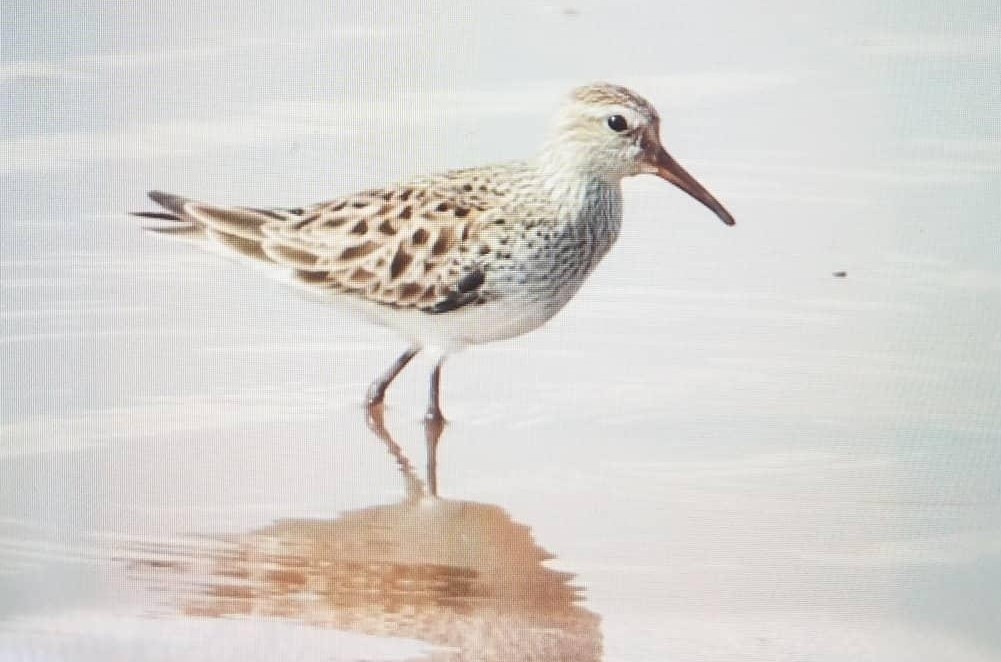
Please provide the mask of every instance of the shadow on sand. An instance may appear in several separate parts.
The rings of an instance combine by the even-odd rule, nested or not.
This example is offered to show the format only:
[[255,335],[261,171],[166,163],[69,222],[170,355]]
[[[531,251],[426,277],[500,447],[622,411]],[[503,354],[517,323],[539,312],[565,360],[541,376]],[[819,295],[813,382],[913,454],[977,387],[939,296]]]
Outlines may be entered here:
[[514,522],[502,507],[436,497],[436,450],[441,427],[426,426],[428,445],[428,476],[422,480],[384,425],[380,409],[369,411],[369,426],[395,460],[406,483],[406,497],[399,502],[345,512],[335,519],[287,519],[244,534],[193,538],[190,545],[141,545],[131,550],[131,570],[137,578],[170,594],[172,606],[189,616],[287,618],[311,625],[374,635],[418,639],[440,648],[429,660],[598,661],[601,656],[600,617],[582,607],[582,590],[571,583],[574,576],[542,565],[553,556],[536,544],[528,526]]

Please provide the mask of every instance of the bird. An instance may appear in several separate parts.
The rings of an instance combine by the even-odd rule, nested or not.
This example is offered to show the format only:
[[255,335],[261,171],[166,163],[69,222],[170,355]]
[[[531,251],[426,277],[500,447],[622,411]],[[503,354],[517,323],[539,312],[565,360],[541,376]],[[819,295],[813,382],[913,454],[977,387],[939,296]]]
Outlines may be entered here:
[[250,207],[217,205],[154,190],[147,194],[163,211],[132,212],[139,217],[163,222],[145,227],[156,232],[177,235],[267,268],[272,276],[362,314],[367,319],[397,332],[409,342],[408,348],[367,388],[366,403],[369,408],[381,407],[390,384],[420,351],[434,357],[424,422],[429,425],[445,425],[441,404],[441,374],[446,358],[472,346],[517,337],[539,327],[563,309],[619,237],[623,213],[622,179],[648,173],[666,180],[708,208],[726,225],[735,225],[734,218],[719,201],[666,151],[660,141],[660,116],[651,102],[624,86],[601,82],[574,88],[556,110],[547,136],[534,157],[519,161],[446,171],[301,207]]

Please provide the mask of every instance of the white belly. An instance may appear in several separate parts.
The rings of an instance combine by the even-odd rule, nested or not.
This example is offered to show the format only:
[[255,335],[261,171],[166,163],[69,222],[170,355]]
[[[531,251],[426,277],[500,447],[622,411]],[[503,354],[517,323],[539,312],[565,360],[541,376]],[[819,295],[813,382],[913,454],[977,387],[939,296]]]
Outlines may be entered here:
[[396,309],[380,306],[373,308],[374,304],[364,304],[366,315],[373,321],[396,331],[418,346],[439,351],[444,354],[456,352],[468,346],[512,338],[536,329],[550,319],[561,307],[505,298],[478,305],[470,305],[444,314],[431,314],[412,309]]

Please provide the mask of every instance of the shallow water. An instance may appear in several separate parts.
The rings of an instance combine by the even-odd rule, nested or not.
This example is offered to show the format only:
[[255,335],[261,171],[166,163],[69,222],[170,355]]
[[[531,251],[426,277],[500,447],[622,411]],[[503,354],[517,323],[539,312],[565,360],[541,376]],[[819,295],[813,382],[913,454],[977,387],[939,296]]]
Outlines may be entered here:
[[[73,16],[26,4],[6,8],[3,79],[10,119],[3,127],[0,328],[0,654],[31,659],[636,660],[995,660],[1001,655],[1001,377],[1001,273],[996,260],[1000,149],[991,107],[1001,54],[973,3],[951,12],[948,30],[934,10],[838,3],[762,15],[752,7],[645,8],[652,19],[609,33],[624,18],[611,7],[514,5],[477,11],[437,6],[418,12],[296,6],[272,16],[246,12],[242,3],[195,10],[97,3]],[[454,356],[445,367],[446,428],[437,446],[434,499],[421,414],[429,365],[418,358],[390,391],[384,429],[369,427],[361,402],[366,384],[405,347],[390,334],[317,305],[224,260],[143,233],[121,211],[145,206],[142,191],[155,187],[226,202],[298,204],[436,168],[524,156],[539,143],[551,103],[574,84],[602,77],[634,86],[661,107],[666,145],[738,218],[732,230],[670,187],[649,179],[627,182],[624,236],[576,299],[538,333]]]

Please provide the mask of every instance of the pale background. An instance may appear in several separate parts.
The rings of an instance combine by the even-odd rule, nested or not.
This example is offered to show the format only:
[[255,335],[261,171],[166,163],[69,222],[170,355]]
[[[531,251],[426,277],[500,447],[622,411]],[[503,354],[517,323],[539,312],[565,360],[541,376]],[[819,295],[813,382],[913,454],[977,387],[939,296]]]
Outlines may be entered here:
[[[19,659],[428,659],[428,643],[305,626],[295,619],[186,618],[168,604],[157,614],[121,550],[197,534],[248,533],[282,517],[325,518],[402,499],[405,482],[362,419],[363,387],[405,347],[388,333],[336,315],[222,259],[143,233],[123,211],[145,208],[144,191],[156,188],[226,203],[297,206],[432,170],[528,156],[539,145],[553,104],[574,85],[604,79],[632,86],[658,105],[666,145],[736,216],[730,229],[684,195],[652,178],[627,181],[625,230],[617,247],[566,311],[538,333],[458,356],[447,365],[439,481],[443,497],[502,508],[554,557],[545,567],[575,573],[585,610],[599,616],[604,660],[1001,661],[1001,16],[995,2],[568,2],[560,3],[303,3],[4,2],[2,9],[0,172],[0,657]],[[388,424],[415,465],[424,464],[420,425],[427,365],[419,362],[391,390]]]

